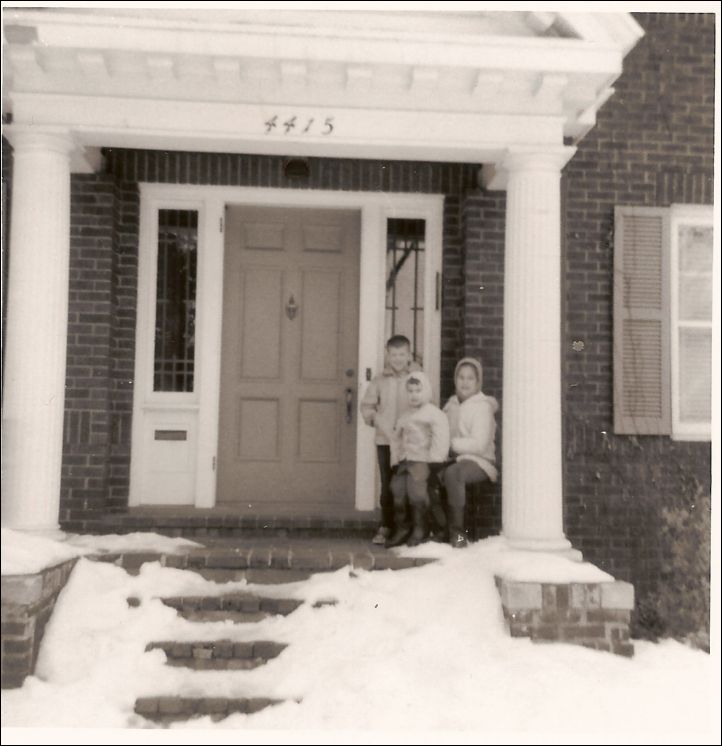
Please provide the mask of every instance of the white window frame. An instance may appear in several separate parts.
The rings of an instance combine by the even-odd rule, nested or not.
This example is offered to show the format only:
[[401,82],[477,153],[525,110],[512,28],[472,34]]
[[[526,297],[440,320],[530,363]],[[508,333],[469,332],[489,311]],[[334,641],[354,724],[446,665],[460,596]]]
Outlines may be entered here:
[[[686,321],[680,324],[679,313],[679,226],[691,224],[714,227],[714,211],[712,206],[700,205],[675,204],[670,206],[670,315],[671,389],[672,439],[677,440],[700,441],[711,440],[711,414],[709,421],[680,422],[679,328],[709,328],[714,339],[714,316],[708,321]],[[716,280],[718,267],[713,267],[713,284]],[[713,238],[713,248],[716,244],[716,231]]]

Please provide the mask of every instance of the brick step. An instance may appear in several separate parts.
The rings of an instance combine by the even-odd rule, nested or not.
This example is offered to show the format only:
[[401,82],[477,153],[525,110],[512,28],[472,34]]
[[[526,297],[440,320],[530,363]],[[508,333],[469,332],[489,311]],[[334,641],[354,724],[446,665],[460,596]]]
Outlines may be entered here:
[[147,719],[160,724],[168,724],[179,721],[206,716],[210,716],[212,720],[217,721],[221,720],[232,714],[252,714],[271,706],[279,704],[284,700],[265,698],[220,698],[202,697],[194,698],[188,697],[161,696],[137,698],[134,709],[137,714]]
[[180,616],[190,622],[199,623],[205,623],[230,622],[236,624],[247,624],[260,622],[270,615],[265,612],[247,612],[227,610],[213,610],[209,611],[199,610],[183,609],[178,611]]
[[238,623],[257,622],[270,615],[287,615],[293,612],[303,601],[295,599],[263,597],[248,593],[238,593],[218,596],[196,596],[174,597],[161,599],[164,604],[177,610],[179,614],[189,621],[204,622],[232,621]]
[[242,642],[223,639],[221,640],[193,641],[162,641],[149,643],[146,647],[146,651],[157,649],[163,650],[166,655],[168,665],[187,667],[197,670],[248,670],[259,666],[278,656],[287,646],[287,644],[264,640]]
[[188,568],[205,579],[217,583],[224,583],[245,581],[252,584],[273,585],[303,581],[309,578],[312,573],[294,570],[264,569],[256,569],[240,570],[217,568]]
[[154,552],[134,552],[88,555],[89,559],[112,563],[122,567],[132,574],[139,572],[141,565],[150,562],[157,562],[166,567],[196,571],[212,580],[245,580],[257,583],[293,582],[305,579],[313,572],[334,571],[346,566],[368,570],[399,570],[423,565],[434,560],[429,558],[415,558],[399,556],[387,550],[356,545],[350,548],[341,548],[337,545],[329,549],[321,543],[311,548],[280,544],[258,546],[253,544],[242,547],[207,547],[174,553]]
[[189,511],[178,508],[174,510],[161,509],[109,515],[96,522],[89,522],[82,528],[85,533],[130,533],[140,531],[151,531],[170,536],[202,540],[203,538],[280,537],[359,539],[370,539],[378,525],[378,518],[372,513],[361,516],[348,512],[342,516],[316,515],[245,515],[217,508],[207,510],[195,509]]

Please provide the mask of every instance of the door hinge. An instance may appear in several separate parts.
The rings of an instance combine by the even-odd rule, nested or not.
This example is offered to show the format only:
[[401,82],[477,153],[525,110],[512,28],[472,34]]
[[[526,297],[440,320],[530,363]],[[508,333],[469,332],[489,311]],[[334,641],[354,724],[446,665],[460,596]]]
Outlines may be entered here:
[[215,471],[216,469],[216,456],[212,457],[212,470]]
[[219,219],[219,232],[223,233],[224,227],[224,220],[222,215]]

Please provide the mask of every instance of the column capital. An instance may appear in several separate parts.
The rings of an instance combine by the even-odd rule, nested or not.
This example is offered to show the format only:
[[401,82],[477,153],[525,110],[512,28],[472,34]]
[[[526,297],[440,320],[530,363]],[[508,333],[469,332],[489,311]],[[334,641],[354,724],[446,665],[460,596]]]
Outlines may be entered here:
[[576,147],[566,146],[520,146],[505,150],[494,164],[484,164],[482,171],[482,183],[487,190],[506,190],[510,174],[537,172],[535,173],[559,174],[568,161],[572,158],[576,151]]
[[559,173],[576,152],[576,148],[569,146],[560,146],[556,148],[539,148],[509,149],[502,158],[500,165],[503,170],[510,174],[519,172],[538,171]]
[[15,154],[31,152],[53,152],[69,156],[78,147],[69,129],[58,129],[40,128],[24,125],[12,125],[5,128],[4,133],[13,148]]

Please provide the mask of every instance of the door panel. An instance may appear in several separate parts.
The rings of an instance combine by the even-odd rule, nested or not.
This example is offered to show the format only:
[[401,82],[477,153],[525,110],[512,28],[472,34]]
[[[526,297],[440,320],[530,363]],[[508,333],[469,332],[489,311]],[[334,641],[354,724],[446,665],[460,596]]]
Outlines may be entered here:
[[321,380],[332,381],[336,379],[343,361],[339,359],[340,350],[339,341],[343,311],[341,305],[342,274],[338,272],[323,272],[311,270],[303,273],[302,282],[303,291],[301,298],[304,311],[301,321],[301,366],[300,375],[302,380]]
[[283,273],[279,270],[252,267],[242,274],[240,307],[241,313],[240,323],[238,327],[241,331],[239,356],[240,380],[254,378],[279,379],[281,375],[281,345]]
[[280,412],[280,402],[276,399],[240,399],[236,419],[236,424],[238,435],[238,444],[237,455],[239,461],[280,461],[280,433],[281,429]]
[[301,510],[312,504],[353,507],[354,499],[357,402],[346,400],[346,390],[356,391],[358,340],[358,291],[360,252],[360,213],[351,211],[232,207],[227,210],[225,253],[217,498],[219,503],[294,504]]

